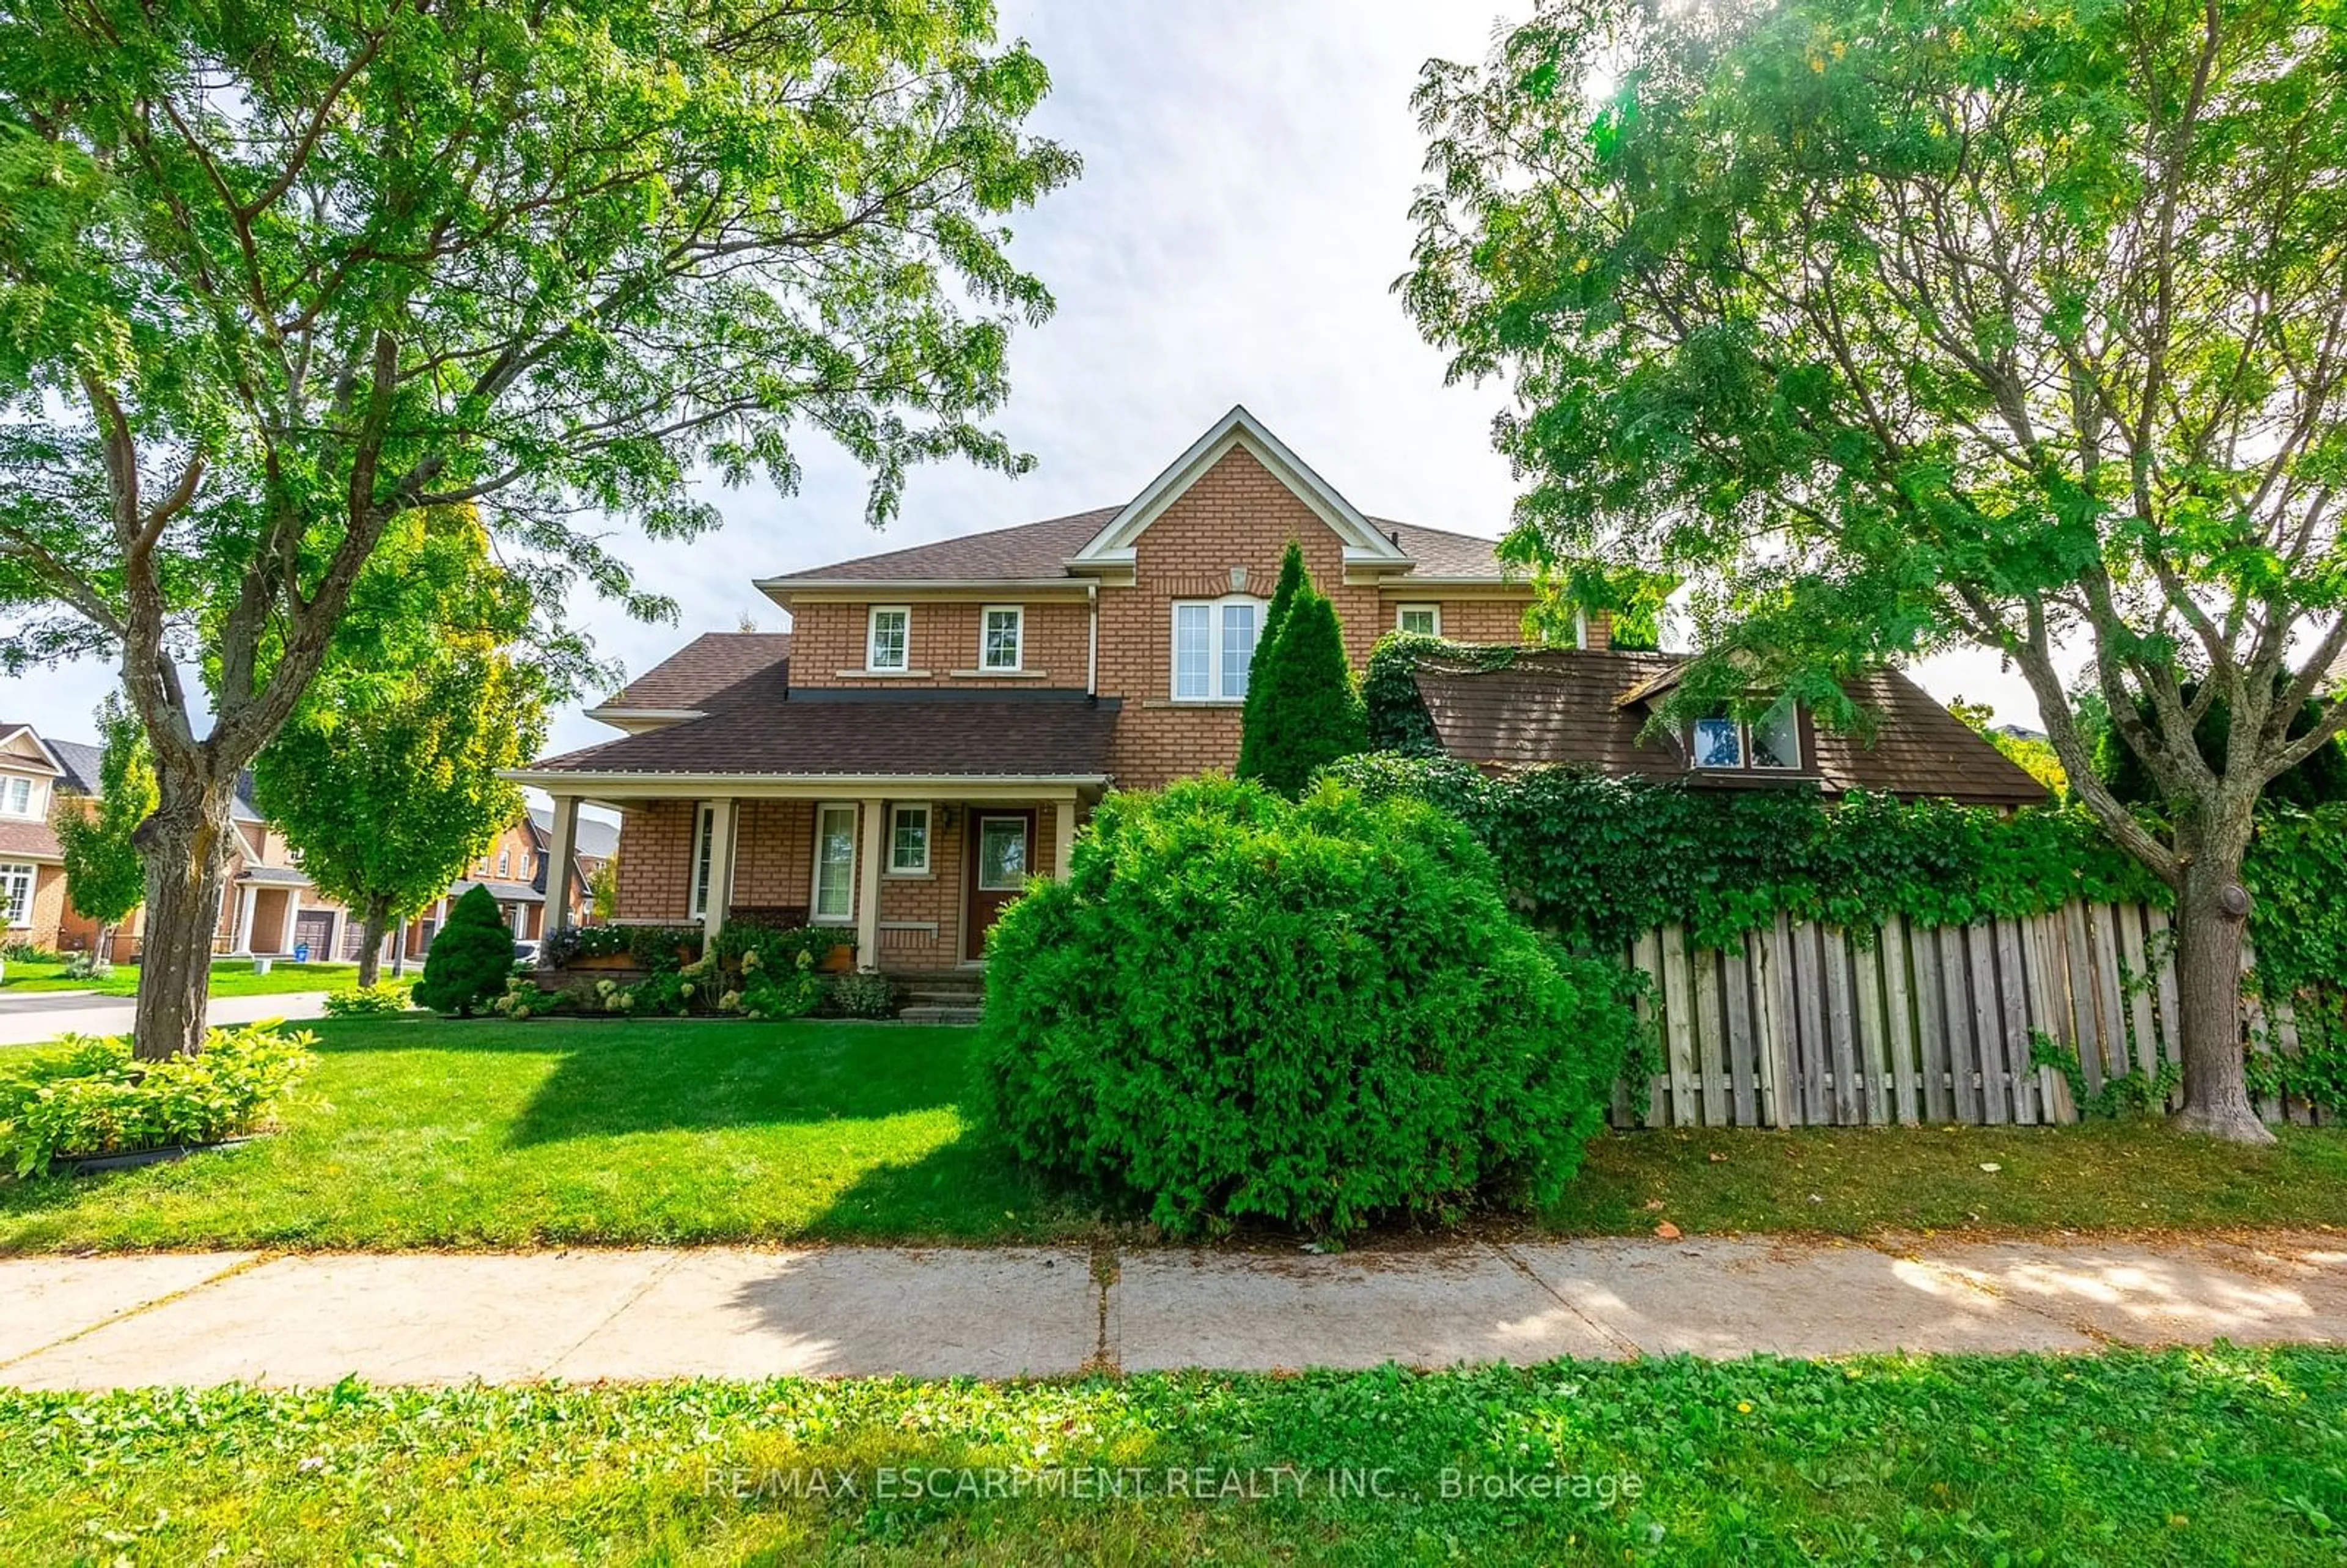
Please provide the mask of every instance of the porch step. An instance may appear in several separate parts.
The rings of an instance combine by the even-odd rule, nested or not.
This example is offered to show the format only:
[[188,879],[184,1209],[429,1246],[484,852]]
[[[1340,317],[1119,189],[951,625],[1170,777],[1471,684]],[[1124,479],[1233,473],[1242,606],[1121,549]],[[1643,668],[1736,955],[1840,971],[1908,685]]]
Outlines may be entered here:
[[920,985],[910,985],[901,989],[899,995],[909,1004],[971,1006],[982,1006],[984,994],[982,987],[958,988]]
[[961,1005],[917,1004],[903,1007],[897,1015],[900,1020],[913,1023],[974,1025],[982,1020],[982,1007]]

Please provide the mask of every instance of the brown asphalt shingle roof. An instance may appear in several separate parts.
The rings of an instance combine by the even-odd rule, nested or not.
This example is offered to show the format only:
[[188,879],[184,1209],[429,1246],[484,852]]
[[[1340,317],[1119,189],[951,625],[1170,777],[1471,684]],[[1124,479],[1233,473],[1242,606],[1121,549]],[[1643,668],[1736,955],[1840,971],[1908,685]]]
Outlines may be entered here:
[[[1067,576],[1066,562],[1123,508],[1114,505],[1029,524],[985,531],[785,574],[790,580],[944,581],[1026,580]],[[1400,547],[1419,562],[1415,576],[1501,578],[1501,572],[1491,540],[1374,518],[1372,524],[1399,537]]]
[[770,682],[778,693],[787,686],[790,633],[713,632],[703,634],[634,680],[605,702],[605,706],[619,708],[688,710],[707,708],[733,688],[753,682]]
[[46,822],[0,821],[0,858],[11,855],[56,859],[61,857],[61,850],[55,834]]
[[1462,759],[1507,769],[1551,764],[1581,766],[1613,774],[1682,780],[1702,787],[1768,787],[1794,780],[1813,782],[1829,795],[1861,789],[2004,806],[2044,804],[2045,789],[1902,675],[1887,670],[1845,684],[1855,701],[1879,716],[1872,743],[1803,724],[1804,768],[1794,774],[1692,771],[1680,749],[1666,738],[1640,739],[1650,712],[1645,704],[1620,705],[1623,694],[1682,662],[1673,654],[1594,650],[1524,651],[1505,668],[1487,671],[1430,661],[1417,671],[1414,680],[1446,752]]
[[599,774],[977,777],[998,776],[1105,777],[1118,704],[1113,699],[1094,702],[1078,692],[1010,695],[860,694],[846,701],[801,693],[790,700],[739,701],[707,716],[550,758],[534,765],[550,771]]

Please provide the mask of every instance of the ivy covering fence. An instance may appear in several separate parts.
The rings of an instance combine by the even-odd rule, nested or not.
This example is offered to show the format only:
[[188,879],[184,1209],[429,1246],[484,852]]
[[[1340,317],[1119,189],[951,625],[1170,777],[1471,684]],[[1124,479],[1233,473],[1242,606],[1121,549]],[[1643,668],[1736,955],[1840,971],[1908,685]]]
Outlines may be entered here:
[[[2108,917],[2120,930],[2137,929],[2170,907],[2169,890],[2107,840],[2083,809],[2049,808],[2014,813],[1853,793],[1830,806],[1812,789],[1726,793],[1552,768],[1493,776],[1449,757],[1373,753],[1345,759],[1328,771],[1374,799],[1399,795],[1429,801],[1464,823],[1492,853],[1518,912],[1578,951],[1624,953],[1664,930],[1680,932],[1690,954],[1743,955],[1754,938],[1784,923],[1865,935],[1891,927],[1928,930],[2043,921],[2074,908],[2145,912]],[[2253,1089],[2274,1108],[2291,1101],[2347,1112],[2347,806],[2266,809],[2247,872],[2255,904],[2249,932],[2257,964],[2246,980],[2254,1035]],[[2131,961],[2123,944],[2109,946],[2120,1013],[2134,1016],[2133,995],[2157,993],[2157,944]],[[2060,1064],[2006,1061],[2019,1104],[2021,1078],[2044,1078]],[[2129,1048],[2150,1085],[2158,1081],[2165,1054]],[[2165,1016],[2155,1008],[2151,1035],[2165,1038]],[[2034,1030],[2024,1009],[2022,1038]]]

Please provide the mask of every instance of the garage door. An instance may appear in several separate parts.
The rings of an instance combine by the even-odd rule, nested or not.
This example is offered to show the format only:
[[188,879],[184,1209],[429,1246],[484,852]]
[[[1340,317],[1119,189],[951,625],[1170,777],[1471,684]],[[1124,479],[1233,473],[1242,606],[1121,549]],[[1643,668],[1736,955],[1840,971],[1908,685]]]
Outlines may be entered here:
[[307,946],[312,958],[323,961],[333,957],[330,944],[333,932],[334,914],[328,910],[304,910],[296,917],[294,941],[296,947]]

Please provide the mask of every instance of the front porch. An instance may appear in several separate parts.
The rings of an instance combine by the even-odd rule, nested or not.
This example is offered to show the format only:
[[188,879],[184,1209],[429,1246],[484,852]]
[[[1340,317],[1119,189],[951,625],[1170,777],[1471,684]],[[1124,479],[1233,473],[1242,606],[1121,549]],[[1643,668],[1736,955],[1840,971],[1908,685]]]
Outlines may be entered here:
[[833,784],[744,783],[725,793],[555,794],[550,860],[560,865],[575,840],[578,806],[586,800],[622,814],[614,918],[618,923],[699,924],[712,939],[730,917],[753,917],[765,924],[836,926],[856,931],[858,966],[905,979],[969,971],[982,963],[986,930],[1032,875],[1064,876],[1077,825],[1100,790],[1072,784],[1022,784],[907,778],[850,793]]

